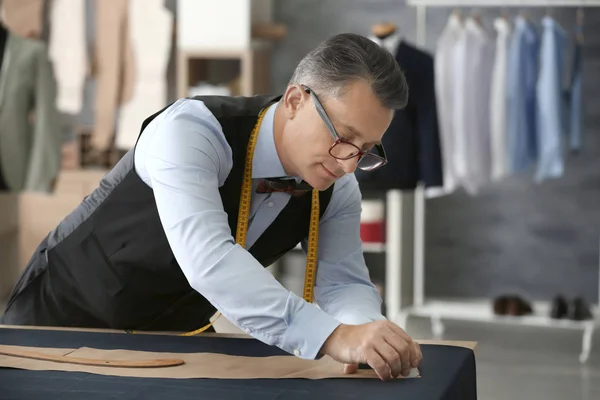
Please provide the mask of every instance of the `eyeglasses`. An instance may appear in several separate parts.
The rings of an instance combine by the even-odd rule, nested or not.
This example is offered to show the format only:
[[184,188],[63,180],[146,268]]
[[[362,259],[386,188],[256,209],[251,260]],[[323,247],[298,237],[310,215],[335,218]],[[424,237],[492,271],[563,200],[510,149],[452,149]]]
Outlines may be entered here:
[[303,90],[310,94],[314,101],[318,113],[334,140],[335,141],[329,150],[329,154],[333,157],[340,160],[347,160],[356,157],[360,157],[356,167],[365,171],[373,171],[388,163],[383,145],[379,144],[373,147],[378,151],[379,155],[369,151],[363,151],[357,146],[341,137],[337,132],[317,96],[310,88],[302,85]]

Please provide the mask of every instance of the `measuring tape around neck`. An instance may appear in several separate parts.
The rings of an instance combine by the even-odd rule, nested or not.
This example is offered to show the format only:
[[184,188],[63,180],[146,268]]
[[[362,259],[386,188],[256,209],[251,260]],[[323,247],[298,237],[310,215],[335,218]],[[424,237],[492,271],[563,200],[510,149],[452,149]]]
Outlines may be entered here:
[[[252,169],[253,157],[260,127],[267,109],[263,109],[259,115],[258,121],[254,127],[248,142],[240,201],[236,234],[236,243],[245,248],[247,235],[249,213],[251,200],[252,178]],[[319,191],[313,188],[312,192],[311,209],[305,277],[304,283],[303,298],[308,302],[312,302],[314,295],[314,282],[316,278],[317,255],[318,241],[319,216],[320,212]],[[205,331],[222,315],[219,311],[215,319],[205,326],[194,331],[182,334],[182,336],[192,336]]]

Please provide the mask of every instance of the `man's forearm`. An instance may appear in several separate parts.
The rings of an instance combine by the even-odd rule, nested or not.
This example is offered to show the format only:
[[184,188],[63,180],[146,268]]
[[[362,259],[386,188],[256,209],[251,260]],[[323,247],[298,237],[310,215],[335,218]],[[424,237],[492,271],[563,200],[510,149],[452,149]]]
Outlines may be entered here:
[[382,299],[374,286],[357,283],[328,287],[321,287],[315,288],[315,295],[321,308],[342,323],[353,325],[361,324],[383,319],[387,319],[381,312]]

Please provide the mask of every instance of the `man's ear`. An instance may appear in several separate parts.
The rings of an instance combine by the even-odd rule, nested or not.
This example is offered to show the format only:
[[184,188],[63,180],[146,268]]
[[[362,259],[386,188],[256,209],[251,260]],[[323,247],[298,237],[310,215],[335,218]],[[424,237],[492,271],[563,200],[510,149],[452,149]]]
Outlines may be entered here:
[[307,100],[310,95],[299,85],[295,84],[287,87],[282,99],[283,104],[288,118],[292,119],[296,116],[300,109],[304,106]]

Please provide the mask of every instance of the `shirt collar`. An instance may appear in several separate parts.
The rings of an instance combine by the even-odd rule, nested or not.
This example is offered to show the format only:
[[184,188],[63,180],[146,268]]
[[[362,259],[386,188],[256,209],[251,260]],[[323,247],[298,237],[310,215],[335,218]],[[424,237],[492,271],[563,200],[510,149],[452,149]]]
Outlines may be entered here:
[[263,118],[259,131],[252,164],[252,175],[253,179],[271,178],[279,177],[284,178],[294,178],[298,181],[302,179],[297,177],[287,176],[276,149],[274,139],[274,113],[279,103],[270,105]]
[[510,29],[511,29],[509,22],[504,18],[499,17],[501,18],[496,18],[494,21],[494,26],[497,31],[502,34],[506,34],[510,33]]
[[377,36],[373,35],[368,36],[369,39],[390,52],[390,53],[395,54],[399,45],[403,40],[403,36],[398,31],[391,34],[383,39],[378,38]]

